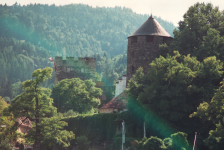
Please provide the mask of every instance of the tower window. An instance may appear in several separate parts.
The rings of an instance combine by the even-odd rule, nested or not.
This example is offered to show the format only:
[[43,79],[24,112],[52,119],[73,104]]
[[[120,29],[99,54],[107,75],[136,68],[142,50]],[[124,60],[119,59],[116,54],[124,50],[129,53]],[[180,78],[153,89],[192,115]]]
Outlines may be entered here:
[[136,72],[135,71],[135,67],[133,65],[132,67],[132,73]]
[[167,43],[167,38],[165,37],[163,37],[163,43]]
[[136,43],[137,43],[137,37],[131,37],[131,44]]
[[146,42],[153,42],[154,37],[152,36],[146,36]]

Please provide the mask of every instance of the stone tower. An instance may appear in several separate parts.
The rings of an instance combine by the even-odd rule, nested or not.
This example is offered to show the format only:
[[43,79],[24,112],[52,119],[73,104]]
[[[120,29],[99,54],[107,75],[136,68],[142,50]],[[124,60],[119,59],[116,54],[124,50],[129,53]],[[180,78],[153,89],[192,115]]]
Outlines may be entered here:
[[149,62],[150,64],[155,58],[159,56],[159,44],[167,43],[168,45],[172,38],[166,30],[157,22],[155,18],[151,15],[133,34],[128,37],[127,59],[127,82],[129,81],[138,69],[139,67],[143,67],[144,71],[144,74],[146,74],[148,70],[149,66]]

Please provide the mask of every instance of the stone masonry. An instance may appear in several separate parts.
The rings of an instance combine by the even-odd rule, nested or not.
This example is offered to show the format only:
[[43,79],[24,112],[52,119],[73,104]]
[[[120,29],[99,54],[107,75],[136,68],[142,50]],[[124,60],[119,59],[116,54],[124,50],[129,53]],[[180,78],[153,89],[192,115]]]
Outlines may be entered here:
[[[135,74],[139,67],[142,67],[145,75],[147,73],[148,69],[150,66],[149,65],[155,58],[159,56],[159,44],[163,44],[164,42],[168,44],[170,43],[168,42],[172,39],[171,37],[155,36],[140,35],[138,36],[132,36],[128,37],[128,41],[127,58],[127,82],[131,79],[134,74]],[[153,40],[151,41],[148,40],[149,37]]]
[[79,78],[83,80],[90,79],[91,79],[94,81],[95,81],[96,63],[96,58],[86,57],[83,58],[79,57],[78,60],[74,60],[74,57],[66,57],[66,60],[63,60],[62,57],[57,57],[56,55],[55,60],[55,65],[57,70],[55,73],[54,83],[55,85],[60,81],[67,78],[69,79],[74,78]]

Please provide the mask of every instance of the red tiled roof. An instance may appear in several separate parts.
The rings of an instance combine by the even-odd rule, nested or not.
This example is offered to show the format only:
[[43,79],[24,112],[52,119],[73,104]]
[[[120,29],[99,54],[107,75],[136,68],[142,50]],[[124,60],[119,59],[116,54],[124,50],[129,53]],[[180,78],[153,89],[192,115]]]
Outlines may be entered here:
[[127,92],[126,94],[124,90],[121,94],[114,98],[102,107],[100,109],[114,108],[117,109],[123,109],[127,108],[126,106],[127,104],[127,100],[126,100],[128,96],[127,97]]

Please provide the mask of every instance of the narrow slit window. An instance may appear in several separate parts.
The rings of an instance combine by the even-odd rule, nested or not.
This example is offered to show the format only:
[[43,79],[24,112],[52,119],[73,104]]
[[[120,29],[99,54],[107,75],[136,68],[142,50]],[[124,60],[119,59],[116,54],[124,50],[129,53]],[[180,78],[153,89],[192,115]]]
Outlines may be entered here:
[[133,67],[132,65],[132,73],[134,73],[135,69],[134,65]]

